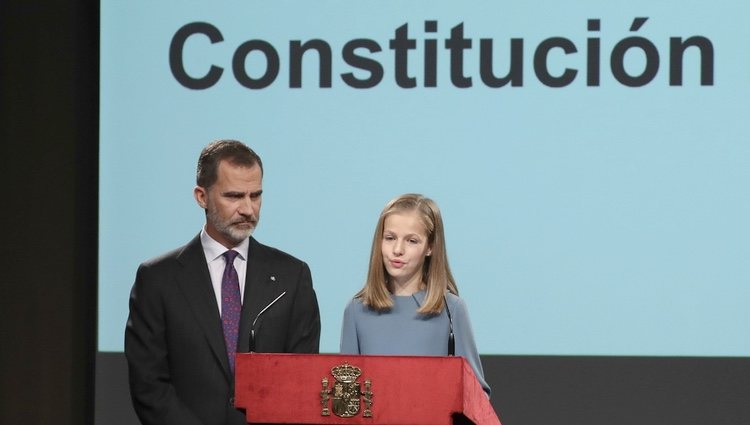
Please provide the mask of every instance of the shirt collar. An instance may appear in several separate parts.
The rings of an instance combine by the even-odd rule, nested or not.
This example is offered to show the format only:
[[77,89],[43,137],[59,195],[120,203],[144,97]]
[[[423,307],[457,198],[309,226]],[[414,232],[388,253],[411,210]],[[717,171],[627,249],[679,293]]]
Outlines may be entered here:
[[[207,233],[204,225],[200,233],[201,242],[207,262],[211,262],[222,256],[228,249],[214,239]],[[246,258],[249,246],[249,238],[246,238],[238,245],[232,248],[234,250],[238,252],[241,259],[246,261]]]

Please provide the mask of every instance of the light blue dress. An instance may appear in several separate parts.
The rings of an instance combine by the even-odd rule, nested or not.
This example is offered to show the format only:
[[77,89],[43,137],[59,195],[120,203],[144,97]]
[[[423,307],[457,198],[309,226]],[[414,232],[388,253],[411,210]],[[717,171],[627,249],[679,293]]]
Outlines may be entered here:
[[[370,308],[357,299],[350,301],[345,310],[343,320],[340,349],[341,354],[389,355],[413,355],[446,356],[448,352],[448,345],[450,324],[446,308],[438,315],[422,315],[416,311],[422,304],[426,295],[426,291],[420,291],[410,296],[391,296],[394,304],[390,310],[378,311]],[[479,382],[486,393],[490,396],[490,389],[484,378],[481,362],[476,346],[466,306],[462,299],[448,292],[446,297],[451,317],[455,341],[455,355],[464,357],[470,363]]]

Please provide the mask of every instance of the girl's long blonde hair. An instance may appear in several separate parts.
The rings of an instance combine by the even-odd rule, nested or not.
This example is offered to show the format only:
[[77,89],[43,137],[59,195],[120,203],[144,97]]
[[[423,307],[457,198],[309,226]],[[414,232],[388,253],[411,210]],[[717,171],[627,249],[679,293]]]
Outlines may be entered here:
[[426,286],[426,296],[422,306],[418,309],[418,313],[430,315],[440,313],[444,307],[445,301],[444,295],[446,290],[458,296],[457,287],[448,263],[443,222],[439,208],[434,201],[419,194],[404,194],[388,202],[381,213],[377,223],[372,243],[369,268],[366,282],[364,286],[354,297],[361,300],[366,305],[376,310],[389,310],[393,304],[390,296],[393,289],[383,262],[382,243],[385,219],[392,214],[399,213],[416,212],[425,228],[427,234],[431,255],[426,257],[422,271],[422,281]]

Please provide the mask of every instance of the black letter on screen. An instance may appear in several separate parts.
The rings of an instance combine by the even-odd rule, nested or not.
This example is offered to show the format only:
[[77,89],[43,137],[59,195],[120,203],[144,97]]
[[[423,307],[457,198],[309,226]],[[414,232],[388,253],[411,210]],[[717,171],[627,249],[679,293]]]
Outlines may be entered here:
[[[234,75],[238,82],[245,87],[251,89],[262,89],[267,87],[273,83],[279,72],[280,62],[278,54],[272,45],[262,40],[250,40],[239,46],[234,55],[232,63]],[[245,62],[248,55],[255,49],[263,53],[266,59],[266,71],[261,77],[256,79],[249,76],[246,71]]]
[[351,87],[361,89],[372,88],[381,82],[384,72],[382,65],[373,59],[357,55],[355,51],[360,48],[365,49],[372,53],[382,51],[381,47],[374,40],[366,39],[355,39],[346,43],[342,50],[342,55],[345,62],[353,67],[370,72],[370,77],[363,80],[356,78],[352,72],[341,74],[342,80]]
[[175,33],[170,44],[169,53],[169,59],[170,69],[175,79],[182,85],[187,88],[197,90],[209,88],[218,82],[223,72],[222,68],[212,65],[209,71],[204,77],[196,78],[189,76],[185,70],[183,59],[183,51],[186,40],[193,34],[203,34],[207,36],[212,44],[223,41],[223,37],[220,31],[214,26],[208,23],[202,22],[193,22],[182,27]]
[[315,39],[302,44],[299,40],[290,41],[290,76],[289,84],[291,88],[302,88],[302,60],[305,52],[312,50],[317,50],[319,59],[319,88],[330,88],[332,76],[332,55],[330,45],[323,40]]

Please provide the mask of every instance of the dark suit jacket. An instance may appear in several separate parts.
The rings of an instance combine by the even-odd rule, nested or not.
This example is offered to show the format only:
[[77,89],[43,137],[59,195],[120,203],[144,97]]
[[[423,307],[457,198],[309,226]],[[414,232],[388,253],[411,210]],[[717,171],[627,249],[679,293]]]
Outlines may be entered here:
[[[125,352],[129,367],[130,390],[136,412],[144,425],[246,425],[243,413],[233,408],[234,378],[230,373],[219,312],[199,235],[185,246],[140,265],[130,297],[130,311],[125,334]],[[308,267],[304,262],[273,248],[265,246],[250,238],[245,289],[239,332],[238,352],[248,351],[251,324],[261,310],[285,290],[285,295],[262,314],[256,323],[256,352],[318,353],[320,326],[319,310]]]

